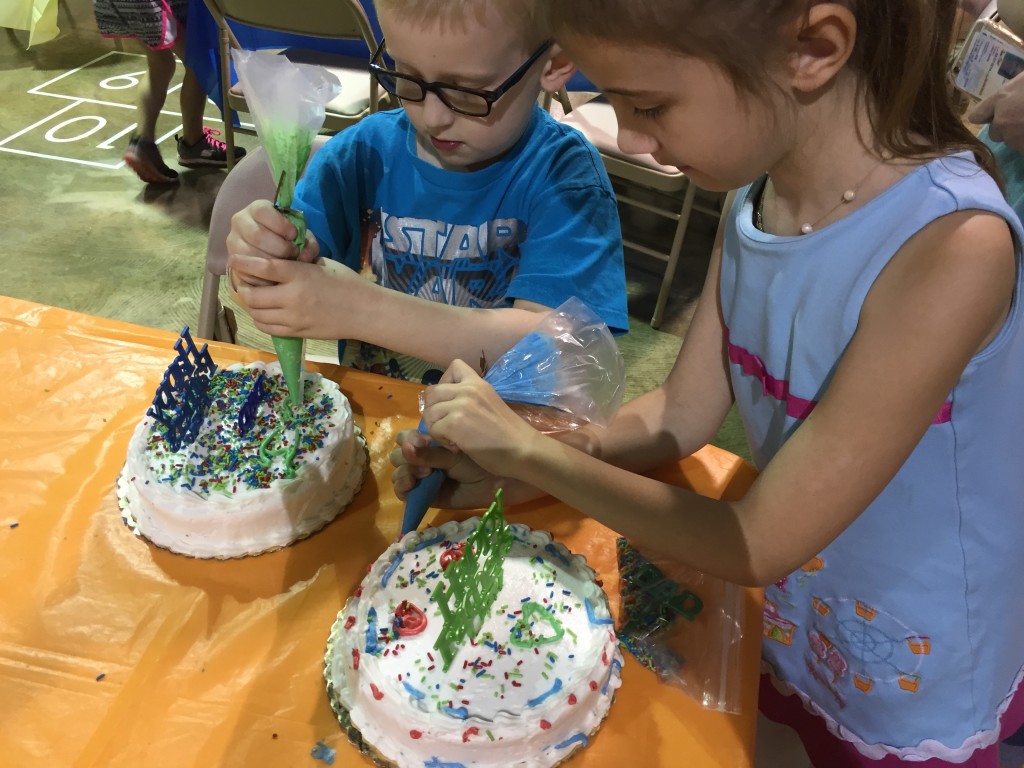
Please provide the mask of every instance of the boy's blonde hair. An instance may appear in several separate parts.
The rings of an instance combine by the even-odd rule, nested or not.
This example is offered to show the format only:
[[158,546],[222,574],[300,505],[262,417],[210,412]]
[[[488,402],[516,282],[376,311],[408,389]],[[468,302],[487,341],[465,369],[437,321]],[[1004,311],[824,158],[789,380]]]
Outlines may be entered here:
[[465,23],[468,18],[482,19],[485,10],[493,7],[508,23],[509,29],[520,35],[525,50],[531,51],[549,37],[546,14],[541,12],[539,0],[375,0],[375,7],[379,10],[385,9],[406,19],[416,22],[436,23],[457,28]]

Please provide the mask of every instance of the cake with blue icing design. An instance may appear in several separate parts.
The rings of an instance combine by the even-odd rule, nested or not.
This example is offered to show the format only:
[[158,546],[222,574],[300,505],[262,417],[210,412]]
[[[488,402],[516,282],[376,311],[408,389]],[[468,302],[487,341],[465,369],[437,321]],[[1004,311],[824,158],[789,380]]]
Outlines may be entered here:
[[328,640],[324,671],[330,703],[352,743],[379,765],[403,768],[548,767],[560,764],[586,747],[606,716],[621,681],[622,660],[606,595],[583,557],[571,553],[547,533],[503,521],[487,526],[494,507],[482,517],[409,533],[385,550],[339,613]]

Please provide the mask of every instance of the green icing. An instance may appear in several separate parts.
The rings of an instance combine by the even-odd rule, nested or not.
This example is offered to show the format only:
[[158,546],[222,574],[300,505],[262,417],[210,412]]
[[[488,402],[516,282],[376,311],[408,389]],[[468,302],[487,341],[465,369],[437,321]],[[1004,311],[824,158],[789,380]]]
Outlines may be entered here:
[[[297,181],[310,155],[315,132],[303,126],[283,121],[268,120],[263,126],[261,137],[270,163],[273,178],[278,180],[274,206],[296,227],[297,233],[293,243],[300,253],[305,244],[307,230],[304,214],[291,208]],[[301,373],[303,354],[302,350],[303,342],[301,338],[272,336],[273,341],[288,389],[288,402],[294,409],[302,405]]]
[[296,183],[310,155],[315,132],[303,126],[283,121],[269,120],[264,123],[261,138],[270,163],[273,178],[278,181],[278,188],[275,204],[288,209],[292,202]]
[[464,641],[474,640],[503,585],[504,561],[513,544],[514,534],[503,516],[502,490],[498,489],[495,499],[474,530],[467,538],[462,557],[448,565],[443,574],[448,584],[447,590],[441,582],[432,594],[431,599],[436,603],[443,618],[443,626],[434,646],[444,661],[443,670],[448,671]]
[[280,438],[282,431],[279,427],[266,436],[261,442],[259,448],[258,461],[262,467],[271,467],[273,457],[283,456],[285,465],[284,476],[290,479],[296,476],[294,461],[296,456],[301,435],[298,429],[295,430],[292,445],[272,450],[268,447],[271,440]]
[[[533,602],[528,602],[522,605],[522,613],[512,630],[509,642],[513,645],[522,648],[532,647],[559,641],[566,633],[560,621],[541,604]],[[552,635],[539,635],[534,632],[534,623],[548,624],[552,630]]]
[[303,388],[301,378],[303,355],[303,338],[289,337],[271,336],[277,353],[288,392],[287,399],[288,404],[294,409],[300,407],[303,402]]

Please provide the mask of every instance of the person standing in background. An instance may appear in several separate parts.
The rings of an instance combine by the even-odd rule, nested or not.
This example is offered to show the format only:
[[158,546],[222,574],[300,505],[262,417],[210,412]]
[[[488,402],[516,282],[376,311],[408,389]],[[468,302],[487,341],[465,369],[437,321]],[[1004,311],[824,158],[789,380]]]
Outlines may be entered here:
[[[101,35],[110,38],[134,37],[146,46],[148,74],[141,87],[137,110],[138,116],[137,131],[132,135],[123,159],[145,183],[169,184],[178,182],[178,173],[166,165],[156,144],[156,124],[166,99],[168,88],[176,68],[176,55],[185,62],[185,36],[188,0],[93,0],[94,15]],[[188,167],[227,167],[226,145],[214,137],[220,133],[202,125],[207,98],[193,70],[184,64],[185,73],[180,93],[182,135],[176,137],[179,166]],[[236,147],[234,151],[236,161],[245,155],[245,148]]]

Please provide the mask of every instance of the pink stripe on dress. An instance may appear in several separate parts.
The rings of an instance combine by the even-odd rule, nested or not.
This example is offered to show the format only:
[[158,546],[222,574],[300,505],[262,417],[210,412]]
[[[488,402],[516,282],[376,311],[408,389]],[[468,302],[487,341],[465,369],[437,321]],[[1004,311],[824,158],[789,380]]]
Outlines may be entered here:
[[[743,373],[760,381],[763,394],[785,404],[787,416],[799,419],[805,419],[818,403],[816,401],[803,398],[791,393],[788,381],[776,378],[769,374],[762,360],[756,355],[730,341],[726,328],[726,338],[729,362],[738,365]],[[952,402],[947,402],[942,405],[932,424],[948,423],[951,419]]]

